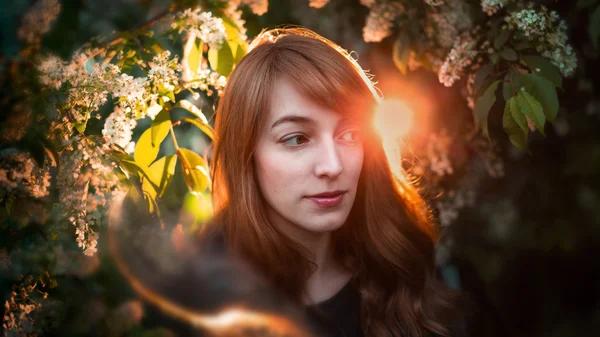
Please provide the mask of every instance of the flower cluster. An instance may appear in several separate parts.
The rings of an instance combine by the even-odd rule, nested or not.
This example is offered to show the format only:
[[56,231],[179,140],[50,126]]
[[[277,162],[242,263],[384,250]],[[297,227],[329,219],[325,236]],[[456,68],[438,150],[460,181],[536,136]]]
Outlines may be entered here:
[[114,110],[107,118],[102,133],[107,141],[112,144],[116,144],[125,149],[128,153],[133,152],[131,148],[132,131],[137,124],[136,120],[127,113],[124,108],[120,106],[116,106]]
[[440,176],[448,175],[454,173],[449,157],[449,151],[452,144],[452,140],[445,129],[438,133],[432,133],[426,149],[427,153],[427,157],[431,171]]
[[404,7],[403,3],[393,2],[388,3],[384,2],[372,5],[363,30],[363,38],[365,42],[379,42],[392,33],[393,21],[399,17],[404,12]]
[[324,7],[328,2],[329,4],[329,0],[310,0],[309,5],[310,7],[319,8],[320,8]]
[[4,306],[4,312],[2,326],[6,337],[9,331],[13,331],[20,336],[31,335],[34,331],[34,318],[32,314],[42,308],[42,304],[38,298],[36,302],[32,297],[33,290],[37,290],[41,295],[41,300],[45,300],[49,294],[37,289],[37,284],[31,275],[23,279],[19,286],[13,286],[13,290],[10,295],[10,299],[5,301]]
[[43,84],[55,89],[62,87],[64,83],[68,83],[68,96],[63,108],[67,113],[62,122],[66,125],[66,139],[72,134],[72,128],[79,123],[85,123],[93,112],[107,102],[109,93],[114,98],[120,99],[115,113],[108,118],[103,134],[114,143],[124,147],[128,144],[131,138],[131,131],[135,125],[135,120],[147,116],[153,119],[162,108],[158,103],[159,95],[166,91],[173,91],[179,84],[179,77],[178,73],[181,69],[177,58],[170,59],[170,51],[165,51],[156,55],[149,64],[150,68],[146,77],[135,78],[127,74],[122,73],[118,67],[112,64],[101,65],[95,64],[92,72],[88,72],[84,67],[77,67],[80,57],[75,56],[71,62],[67,63],[52,55],[41,62],[38,67],[41,73],[40,79]]
[[459,35],[456,41],[438,72],[439,81],[447,87],[451,86],[462,77],[467,69],[472,63],[478,53],[477,47],[477,41],[469,32]]
[[[104,65],[94,64],[93,69],[90,73],[86,68],[76,66],[77,62],[75,57],[72,62],[68,64],[55,56],[49,56],[38,65],[38,70],[41,72],[40,81],[45,84],[55,89],[60,88],[63,84],[68,83],[68,96],[63,108],[67,113],[72,123],[85,123],[89,118],[92,112],[96,111],[99,107],[107,102],[109,92],[115,87],[115,80],[120,72],[119,68],[111,64]],[[123,88],[117,87],[118,91]]]
[[454,44],[459,33],[469,30],[472,26],[473,22],[469,13],[469,4],[464,0],[454,0],[438,7],[434,10],[428,12],[428,22],[433,23],[433,27],[429,26],[426,29],[429,38],[435,40],[442,48],[449,48]]
[[441,226],[446,227],[452,224],[456,219],[459,216],[460,210],[467,206],[473,206],[474,204],[476,194],[474,190],[470,189],[460,189],[455,191],[449,191],[443,199],[437,201],[435,204],[438,211],[438,218]]
[[102,224],[104,211],[109,201],[116,195],[122,193],[119,185],[118,177],[113,173],[117,164],[105,162],[103,151],[105,149],[103,145],[93,143],[81,134],[72,138],[60,155],[59,160],[61,169],[58,174],[57,181],[60,202],[59,206],[61,215],[67,219],[71,225],[76,227],[77,242],[86,255],[93,255],[96,251],[98,236],[92,229]]
[[483,12],[490,16],[494,14],[504,7],[511,0],[481,0],[481,7]]
[[50,179],[51,177],[48,164],[42,170],[35,162],[29,153],[23,152],[8,152],[0,155],[0,195],[6,195],[16,193],[21,193],[34,198],[40,198],[49,194],[48,188],[50,185]]
[[172,24],[172,28],[179,28],[180,30],[187,30],[190,34],[199,38],[210,46],[217,46],[223,43],[227,39],[225,27],[221,18],[213,17],[211,12],[202,11],[199,7],[195,9],[188,9],[176,15],[175,19],[179,21]]
[[505,17],[508,29],[516,30],[524,36],[528,40],[535,43],[537,51],[543,56],[549,59],[553,64],[559,68],[563,76],[569,76],[573,74],[577,66],[577,59],[572,47],[568,43],[567,29],[565,21],[560,19],[556,11],[549,11],[546,7],[541,6],[539,12],[531,7],[511,13]]
[[[227,81],[226,77],[222,76],[217,72],[210,70],[207,66],[203,65],[203,69],[199,70],[196,76],[191,81],[184,83],[184,88],[195,89],[199,89],[206,92],[209,96],[215,93],[211,87],[215,90],[218,95],[221,95],[222,91],[226,85]],[[194,100],[199,98],[198,94],[194,91]]]
[[39,43],[42,36],[49,31],[52,23],[57,17],[60,12],[61,8],[60,2],[57,0],[40,0],[34,4],[34,5],[24,16],[20,27],[17,32],[18,38],[29,44],[35,44]]

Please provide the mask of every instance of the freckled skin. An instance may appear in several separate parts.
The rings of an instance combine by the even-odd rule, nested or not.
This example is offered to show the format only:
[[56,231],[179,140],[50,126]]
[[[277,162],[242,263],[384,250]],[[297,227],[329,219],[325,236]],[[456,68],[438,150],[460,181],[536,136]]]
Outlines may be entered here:
[[[254,159],[259,187],[267,205],[267,211],[272,222],[299,233],[320,233],[332,231],[340,227],[345,223],[354,202],[363,160],[363,148],[362,143],[357,135],[361,127],[344,120],[341,115],[313,102],[296,89],[290,81],[284,78],[275,83],[268,120],[260,134],[254,154]],[[319,207],[311,200],[307,196],[337,190],[346,190],[341,204],[326,208]],[[311,122],[284,122],[274,127],[273,123],[283,117],[292,115],[299,116]]]

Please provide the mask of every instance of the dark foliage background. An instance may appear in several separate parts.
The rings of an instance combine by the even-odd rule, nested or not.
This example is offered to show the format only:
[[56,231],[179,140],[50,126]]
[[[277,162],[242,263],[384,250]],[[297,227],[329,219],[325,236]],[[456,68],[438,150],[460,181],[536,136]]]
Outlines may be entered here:
[[[530,153],[517,152],[508,141],[500,142],[498,150],[504,162],[504,176],[500,178],[482,178],[476,187],[478,197],[474,207],[464,208],[446,233],[453,241],[450,257],[440,271],[447,282],[460,288],[466,294],[470,336],[526,337],[596,336],[600,330],[600,263],[598,251],[600,244],[600,89],[599,50],[594,48],[588,35],[589,13],[576,7],[576,1],[541,1],[560,13],[567,23],[571,43],[580,57],[576,75],[564,81],[564,90],[559,92],[561,128],[549,128],[546,138],[535,133],[530,142]],[[398,72],[390,75],[393,36],[380,43],[368,44],[362,41],[362,29],[368,10],[356,1],[332,1],[322,9],[308,8],[308,1],[272,0],[267,13],[260,17],[244,12],[249,36],[255,36],[262,28],[272,28],[281,24],[296,24],[308,27],[358,53],[360,64],[381,79],[380,87],[384,93],[395,91],[398,96],[403,98],[402,85],[389,77],[401,78],[402,83],[417,83],[438,109],[435,113],[436,124],[445,125],[470,119],[470,114],[459,92],[440,85],[435,74],[417,70],[404,77]],[[164,333],[153,320],[152,312],[148,311],[145,320],[129,329],[113,331],[123,302],[136,297],[108,258],[89,277],[63,276],[49,297],[69,300],[49,307],[48,321],[43,336],[107,335],[152,336]],[[63,1],[61,13],[52,30],[42,41],[43,47],[66,58],[91,37],[138,26],[171,3],[166,0],[69,0]],[[16,57],[21,47],[15,33],[20,23],[20,17],[34,1],[5,1],[0,4],[1,43],[0,57],[4,60]],[[14,280],[9,277],[17,270],[28,271],[27,261],[4,262],[0,256],[0,297],[2,304],[10,292]],[[0,250],[11,246],[15,238],[3,231],[0,238]],[[0,133],[10,132],[6,118],[0,110]],[[2,101],[10,100],[10,82],[2,84]],[[501,126],[491,125],[492,135],[502,138]],[[44,240],[21,242],[23,250]],[[455,111],[443,111],[449,103]]]

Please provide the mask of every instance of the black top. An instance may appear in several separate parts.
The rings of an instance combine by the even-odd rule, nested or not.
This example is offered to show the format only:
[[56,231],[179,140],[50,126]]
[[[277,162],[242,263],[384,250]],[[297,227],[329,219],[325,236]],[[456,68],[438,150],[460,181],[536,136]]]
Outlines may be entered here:
[[[177,279],[173,283],[177,286],[171,287],[163,286],[160,292],[177,303],[191,308],[208,310],[220,303],[247,297],[245,292],[250,292],[261,298],[262,294],[257,288],[237,287],[235,280],[246,279],[238,273],[228,274],[221,270],[230,271],[232,267],[226,264],[222,265],[216,262],[208,263],[199,259],[193,259],[193,261],[201,261],[203,268],[197,268],[193,264]],[[360,295],[353,278],[346,285],[330,298],[316,304],[304,307],[304,311],[309,324],[314,330],[316,337],[364,337],[360,322]],[[207,336],[202,330],[195,329],[181,321],[165,316],[154,308],[148,308],[148,315],[144,319],[146,327],[166,326],[175,332],[177,336]],[[207,251],[217,255],[224,255],[224,237],[218,234],[213,238],[204,242],[202,251]],[[218,282],[217,286],[225,287],[223,289],[212,288],[206,289],[207,285],[214,284],[215,274],[224,277],[234,283]],[[465,337],[463,329],[456,329],[458,325],[451,328],[451,337]],[[207,302],[206,300],[216,296],[218,301]],[[204,292],[197,289],[198,284],[202,284]],[[249,301],[249,303],[257,303],[261,301]],[[186,285],[194,288],[189,290]],[[214,296],[207,296],[207,292]]]
[[[360,296],[353,280],[350,280],[347,284],[332,297],[324,301],[306,307],[306,313],[309,319],[309,323],[313,325],[319,337],[364,337],[360,322]],[[467,337],[463,321],[456,321],[449,327],[451,337]]]
[[347,284],[334,295],[326,300],[306,307],[306,313],[310,322],[321,337],[364,337],[360,324],[360,298],[353,281],[351,279]]

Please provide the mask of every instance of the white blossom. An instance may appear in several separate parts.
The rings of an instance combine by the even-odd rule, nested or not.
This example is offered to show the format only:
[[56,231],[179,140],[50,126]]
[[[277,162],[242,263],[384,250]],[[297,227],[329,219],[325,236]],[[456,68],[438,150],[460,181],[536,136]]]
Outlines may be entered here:
[[148,81],[147,78],[135,78],[132,76],[126,74],[122,74],[116,78],[114,83],[112,87],[112,95],[115,97],[124,97],[128,100],[142,100],[144,96],[145,92],[145,87]]
[[426,32],[430,38],[438,42],[439,45],[444,48],[450,48],[454,44],[459,33],[464,32],[471,29],[473,22],[469,12],[470,8],[468,3],[464,0],[452,0],[442,6],[438,7],[437,10],[428,12],[428,23],[432,23],[435,27],[429,27]]
[[148,80],[153,88],[160,90],[165,89],[170,91],[175,89],[175,88],[179,83],[179,78],[177,72],[181,70],[178,62],[178,58],[170,59],[170,52],[167,50],[153,57],[151,68],[148,73]]
[[107,149],[104,144],[97,144],[80,135],[70,138],[66,146],[59,156],[60,168],[57,180],[60,202],[57,206],[62,217],[75,227],[76,241],[86,255],[93,255],[96,251],[98,235],[93,229],[103,225],[105,211],[109,205],[109,201],[116,195],[122,193],[118,178],[114,172],[117,164],[107,161],[103,151]]
[[32,7],[23,17],[21,25],[17,32],[18,38],[30,44],[39,43],[42,36],[49,31],[52,23],[57,17],[61,9],[61,5],[59,1],[55,0],[40,0],[33,5]]
[[[176,19],[183,21],[180,28],[188,31],[199,38],[210,46],[210,47],[217,46],[223,43],[227,37],[225,27],[221,18],[213,17],[211,12],[202,11],[201,9],[197,8],[196,10],[188,9],[176,15]],[[174,28],[178,27],[177,23],[173,23]]]
[[109,143],[118,145],[125,149],[131,141],[132,137],[132,131],[135,127],[137,123],[135,119],[131,117],[131,115],[127,113],[124,108],[120,106],[116,106],[114,110],[107,118],[102,133]]
[[439,213],[438,218],[441,226],[446,227],[452,224],[458,217],[461,210],[468,206],[473,206],[474,204],[476,194],[474,190],[470,189],[466,189],[462,189],[449,191],[443,199],[439,200],[435,203]]
[[49,194],[49,189],[51,176],[49,170],[49,162],[44,168],[40,168],[29,153],[25,152],[13,152],[11,151],[0,154],[0,196],[16,193],[23,193],[34,198],[40,198]]
[[373,5],[366,20],[365,26],[363,29],[363,38],[365,42],[379,42],[383,39],[391,34],[395,19],[404,11],[404,5],[397,2],[391,2],[389,3],[381,3]]
[[54,89],[59,89],[62,85],[62,84],[69,78],[65,77],[65,72],[66,62],[65,62],[57,56],[53,55],[49,55],[43,59],[37,66],[38,71],[41,73],[40,78],[41,83]]
[[443,130],[439,133],[432,133],[426,148],[427,153],[427,157],[431,171],[432,171],[439,176],[453,174],[454,171],[449,158],[449,154],[452,141],[446,130]]
[[494,14],[506,5],[511,0],[481,0],[481,5],[483,12],[490,16]]
[[477,41],[468,33],[464,33],[458,37],[455,43],[438,72],[439,81],[447,87],[451,86],[462,77],[467,69],[467,67],[471,65],[478,52],[476,48]]
[[560,19],[559,15],[554,11],[548,11],[546,7],[541,6],[539,10],[528,8],[511,13],[505,17],[508,29],[517,30],[524,35],[527,39],[535,44],[537,51],[544,57],[549,59],[559,69],[563,76],[569,76],[573,74],[577,66],[577,58],[573,50],[572,46],[568,44],[567,28],[565,21]]

